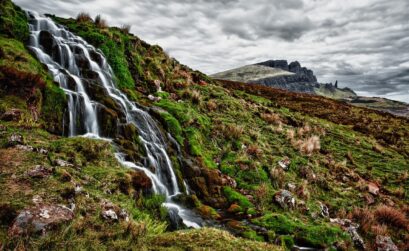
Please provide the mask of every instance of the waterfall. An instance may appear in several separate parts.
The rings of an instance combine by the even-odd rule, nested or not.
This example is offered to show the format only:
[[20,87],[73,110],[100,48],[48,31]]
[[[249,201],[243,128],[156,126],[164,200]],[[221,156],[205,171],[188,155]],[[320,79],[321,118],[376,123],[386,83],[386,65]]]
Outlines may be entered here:
[[[98,108],[102,105],[97,101],[92,99],[84,86],[83,65],[87,66],[87,70],[97,74],[97,83],[112,100],[119,106],[125,117],[126,123],[135,125],[139,133],[140,140],[146,151],[147,162],[143,166],[125,160],[125,155],[118,151],[115,155],[119,162],[124,166],[142,171],[151,179],[154,192],[165,196],[167,201],[163,204],[168,208],[172,218],[176,215],[181,218],[186,226],[198,228],[203,220],[191,211],[180,206],[172,201],[172,197],[181,193],[170,159],[166,151],[166,140],[154,119],[142,108],[127,98],[115,85],[113,72],[102,52],[89,44],[83,39],[73,34],[61,26],[54,23],[50,18],[39,15],[34,12],[28,12],[30,33],[29,47],[35,54],[40,61],[46,65],[53,78],[60,86],[67,96],[68,104],[68,136],[82,136],[94,138],[102,138],[98,121]],[[153,171],[148,167],[153,167]]]

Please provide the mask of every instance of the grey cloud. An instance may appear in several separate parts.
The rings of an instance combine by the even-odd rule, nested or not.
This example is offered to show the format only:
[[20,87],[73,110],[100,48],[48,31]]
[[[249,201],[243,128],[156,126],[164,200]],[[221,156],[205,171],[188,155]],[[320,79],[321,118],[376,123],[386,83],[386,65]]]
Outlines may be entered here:
[[[342,1],[342,4],[337,0],[172,0],[54,0],[13,0],[24,8],[33,9],[42,13],[49,13],[67,17],[75,17],[79,11],[87,11],[93,16],[101,14],[113,25],[132,24],[132,32],[148,42],[161,45],[169,54],[185,64],[208,73],[213,73],[247,64],[269,59],[285,58],[290,61],[297,60],[314,71],[322,82],[333,82],[338,79],[340,84],[375,95],[389,95],[393,93],[409,93],[409,10],[409,0],[399,0]],[[409,96],[400,95],[409,103]]]

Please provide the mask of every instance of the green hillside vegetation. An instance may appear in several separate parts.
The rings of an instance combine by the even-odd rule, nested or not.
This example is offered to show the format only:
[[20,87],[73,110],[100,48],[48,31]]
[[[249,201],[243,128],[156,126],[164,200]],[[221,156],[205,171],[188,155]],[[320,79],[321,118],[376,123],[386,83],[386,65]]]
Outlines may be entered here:
[[[196,194],[180,199],[207,218],[222,222],[223,230],[211,229],[171,231],[168,212],[161,204],[164,198],[141,192],[139,185],[131,181],[138,174],[119,165],[114,156],[112,145],[107,142],[78,137],[68,138],[61,136],[63,115],[66,105],[64,94],[46,73],[46,69],[35,59],[25,46],[28,29],[24,13],[8,0],[0,1],[0,116],[12,109],[19,109],[22,113],[16,121],[0,120],[0,247],[38,249],[78,249],[193,250],[272,250],[289,249],[295,244],[319,248],[354,249],[351,237],[341,226],[330,222],[330,218],[350,219],[360,224],[359,232],[370,250],[374,244],[373,239],[378,235],[388,235],[402,249],[408,246],[409,158],[409,120],[308,94],[294,94],[283,91],[254,86],[251,90],[240,83],[219,82],[170,58],[159,46],[151,46],[128,32],[129,27],[111,28],[99,17],[95,21],[83,13],[76,19],[52,18],[102,51],[112,67],[119,87],[132,99],[148,107],[161,124],[180,144],[183,157],[197,165],[201,171],[200,178],[189,174],[189,170],[177,164],[175,150],[172,157],[179,181],[185,179]],[[18,213],[25,208],[36,205],[32,198],[41,198],[43,204],[76,205],[73,219],[44,234],[10,238],[9,229]],[[124,209],[130,218],[111,221],[100,216],[108,202],[116,209]],[[48,151],[43,153],[21,149],[9,144],[10,137],[17,134],[24,138],[23,144]],[[294,204],[279,204],[275,198],[284,190],[288,190],[294,199]],[[47,169],[45,178],[32,177],[28,174],[37,164]],[[236,186],[221,185],[217,183],[218,171],[235,181]],[[57,159],[66,161],[73,166],[63,167],[56,165]],[[375,195],[370,189],[371,183],[380,189]],[[329,209],[329,215],[322,214],[322,204]],[[148,95],[156,96],[154,101]]]

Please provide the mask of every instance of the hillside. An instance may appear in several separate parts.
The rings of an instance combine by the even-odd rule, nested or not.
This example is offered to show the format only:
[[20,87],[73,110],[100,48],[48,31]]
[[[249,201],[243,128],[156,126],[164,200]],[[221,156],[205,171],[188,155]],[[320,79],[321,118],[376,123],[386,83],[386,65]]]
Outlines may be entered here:
[[[204,250],[283,250],[299,246],[348,250],[366,247],[369,251],[381,246],[381,241],[386,240],[403,250],[408,247],[409,120],[392,115],[317,96],[228,81],[216,81],[173,60],[158,46],[151,46],[130,33],[126,28],[113,28],[84,14],[75,19],[51,18],[101,51],[90,48],[73,50],[80,77],[98,115],[99,135],[112,140],[81,137],[81,133],[91,131],[84,126],[76,126],[78,137],[70,130],[73,113],[69,93],[76,93],[72,79],[62,88],[42,64],[26,45],[30,42],[29,21],[23,12],[7,0],[0,1],[0,162],[0,247],[6,249],[67,249]],[[155,181],[146,174],[159,172],[163,164],[149,165],[149,153],[155,153],[143,141],[151,135],[163,135],[164,151],[168,154],[181,194],[172,198],[176,204],[200,215],[202,228],[193,230],[185,227],[166,204],[166,195],[153,192]],[[134,123],[128,123],[128,115],[110,92],[123,93],[144,112]],[[50,29],[39,32],[39,45],[51,58],[62,59]],[[115,87],[104,88],[91,61],[105,68],[104,57],[112,68]],[[138,121],[148,121],[158,127],[146,134]],[[85,110],[78,113],[78,122],[86,122]],[[115,155],[120,150],[128,162],[121,162]],[[60,70],[64,75],[71,69],[67,63],[67,68]],[[29,17],[31,24],[39,19]]]

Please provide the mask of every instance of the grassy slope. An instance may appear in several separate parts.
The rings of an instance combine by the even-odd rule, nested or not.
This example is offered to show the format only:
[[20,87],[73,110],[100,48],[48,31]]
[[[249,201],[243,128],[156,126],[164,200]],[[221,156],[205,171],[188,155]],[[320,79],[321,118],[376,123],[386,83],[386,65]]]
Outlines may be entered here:
[[[80,34],[86,28],[85,38],[88,33],[100,32],[107,39],[114,37],[117,43],[127,45],[128,41],[138,41],[130,43],[137,46],[130,53],[135,58],[127,57],[127,52],[116,51],[116,54],[123,55],[130,66],[138,58],[156,58],[153,62],[162,62],[154,67],[142,62],[139,79],[145,80],[136,83],[136,88],[160,96],[161,100],[153,104],[167,110],[162,115],[165,126],[184,147],[185,151],[196,158],[209,168],[217,168],[234,178],[238,184],[238,189],[253,196],[250,202],[246,197],[224,192],[229,201],[239,205],[238,214],[252,213],[257,212],[265,215],[278,214],[279,218],[255,219],[254,223],[259,224],[272,230],[311,245],[324,246],[345,237],[338,233],[337,227],[328,225],[328,220],[316,216],[319,212],[319,202],[325,203],[330,209],[331,217],[342,216],[352,212],[355,207],[367,207],[365,196],[368,196],[367,182],[377,182],[381,187],[382,195],[375,198],[375,204],[370,206],[371,211],[379,204],[392,202],[396,208],[404,209],[408,201],[407,191],[409,187],[407,178],[408,166],[408,124],[406,120],[365,109],[358,108],[323,98],[300,94],[291,94],[287,92],[264,87],[256,88],[240,85],[228,85],[214,82],[177,64],[156,47],[142,46],[142,42],[135,38],[129,39],[127,33],[117,37],[118,29],[100,29],[91,23],[80,26],[73,20],[56,19]],[[285,188],[290,181],[296,185],[298,199],[305,201],[310,212],[306,213],[303,208],[288,212],[272,202],[272,195],[281,188]],[[321,143],[321,149],[309,155],[300,153],[297,141],[305,141],[313,135],[319,135]],[[288,172],[277,172],[277,164],[285,155],[293,161]],[[398,231],[392,226],[386,230],[397,241],[404,242],[405,231]],[[305,176],[304,170],[315,172],[317,178],[309,181]],[[155,94],[154,80],[159,81],[164,92]],[[249,238],[260,239],[256,234],[249,230],[242,233]],[[288,224],[282,230],[276,227],[283,217]],[[303,222],[297,231],[291,227],[299,221]],[[373,232],[369,231],[364,235],[370,240],[373,236]],[[312,233],[325,232],[326,236],[322,238]],[[166,72],[165,76],[152,74],[152,72]],[[291,131],[296,131],[296,137],[289,137]],[[311,128],[302,134],[302,128]]]
[[[243,242],[249,247],[245,250],[278,250],[278,247],[256,242],[239,239],[219,230],[205,229],[187,233],[179,232],[163,234],[168,228],[167,212],[161,205],[164,199],[159,196],[141,197],[137,200],[131,195],[135,192],[131,179],[133,172],[120,166],[113,155],[113,150],[108,142],[94,140],[83,138],[66,138],[54,135],[44,130],[54,131],[49,127],[51,123],[62,123],[62,107],[66,102],[62,91],[53,84],[45,69],[29,52],[23,45],[27,38],[27,21],[24,14],[8,0],[0,4],[2,12],[8,14],[1,17],[1,30],[0,43],[1,47],[0,64],[1,87],[0,98],[0,114],[14,108],[22,111],[21,119],[12,122],[0,121],[0,249],[26,248],[37,250],[49,249],[102,250],[110,249],[161,250],[183,250],[185,245],[180,243],[190,243],[191,250],[201,250],[205,243],[208,249],[217,249],[224,245],[240,250]],[[47,232],[46,236],[33,235],[22,238],[9,238],[8,228],[19,211],[35,204],[32,198],[41,198],[42,203],[68,205],[74,200],[76,208],[74,221]],[[128,212],[130,216],[129,222],[122,221],[114,223],[101,219],[102,201],[109,201]],[[47,155],[7,146],[8,138],[15,133],[23,136],[25,145],[48,150]],[[24,88],[27,83],[29,89],[33,88],[40,97],[35,105],[40,115],[40,120],[35,120],[28,102],[32,94],[15,90]],[[34,178],[27,174],[39,164],[51,170],[50,175],[44,178]],[[75,167],[55,167],[55,159],[62,159],[73,163]],[[77,184],[83,189],[79,194],[74,191]],[[5,30],[17,26],[19,30]],[[179,242],[174,242],[175,237]]]
[[[155,94],[163,99],[155,104],[169,112],[162,114],[165,126],[183,145],[187,153],[195,157],[209,168],[217,168],[234,178],[238,184],[238,188],[253,196],[250,204],[246,202],[247,198],[235,196],[231,199],[231,194],[226,193],[228,200],[243,205],[238,213],[254,213],[254,209],[263,214],[277,213],[288,220],[290,226],[299,220],[303,222],[301,229],[305,233],[325,231],[327,238],[322,239],[312,234],[297,234],[291,227],[278,230],[279,234],[287,234],[310,245],[327,245],[335,239],[343,239],[336,227],[328,225],[327,220],[315,216],[319,210],[319,202],[325,203],[330,209],[332,217],[344,215],[353,211],[355,207],[366,207],[365,196],[369,195],[366,186],[367,182],[378,182],[382,189],[382,194],[370,208],[392,201],[397,208],[403,209],[409,200],[406,192],[409,188],[407,179],[408,163],[408,124],[406,120],[369,110],[358,108],[323,98],[300,94],[290,94],[284,91],[271,91],[271,95],[265,95],[271,88],[243,88],[239,86],[219,84],[183,66],[179,65],[156,46],[151,47],[134,37],[115,29],[99,28],[91,23],[79,25],[73,20],[56,19],[84,37],[94,33],[103,34],[107,40],[114,40],[118,44],[122,44],[131,51],[113,51],[120,57],[126,58],[128,65],[141,61],[137,79],[133,73],[137,89],[147,93],[154,93],[156,89],[154,83],[158,81],[165,92]],[[305,201],[310,213],[305,213],[302,207],[291,212],[287,212],[271,202],[273,194],[290,182],[295,183],[299,199]],[[298,140],[305,141],[312,135],[320,135],[321,149],[310,155],[302,154],[294,142]],[[277,164],[286,155],[292,160],[289,171],[277,174]],[[386,231],[397,240],[404,238],[404,231],[397,231],[392,227]],[[268,225],[262,218],[254,221],[276,232],[275,224],[270,218]],[[307,180],[301,169],[313,171],[316,175],[316,180]],[[312,129],[293,138],[288,136],[290,131],[298,131],[308,127]],[[257,235],[245,232],[247,237],[258,239]],[[271,121],[266,114],[277,115],[276,119]],[[366,237],[373,238],[373,233],[369,230]]]
[[[283,242],[291,244],[293,240],[316,246],[327,246],[335,242],[349,239],[337,227],[329,224],[327,219],[319,217],[319,202],[325,203],[330,209],[331,217],[346,217],[355,207],[366,208],[365,196],[369,195],[365,185],[369,181],[380,183],[381,195],[375,198],[375,204],[370,206],[368,211],[372,211],[380,204],[393,202],[395,208],[404,209],[408,202],[408,124],[406,120],[328,100],[323,98],[295,94],[264,88],[250,88],[241,84],[217,83],[169,58],[158,46],[149,46],[142,41],[118,29],[99,28],[90,22],[78,24],[75,20],[55,19],[103,50],[114,70],[121,88],[134,98],[145,104],[158,106],[168,111],[162,113],[164,125],[183,146],[185,152],[199,160],[203,166],[218,169],[234,178],[238,185],[237,191],[251,195],[247,197],[225,188],[225,195],[231,203],[239,206],[235,212],[240,216],[249,213],[261,216],[252,220],[253,223],[268,228],[272,242],[278,234]],[[92,213],[85,218],[98,227],[88,231],[88,235],[79,235],[83,226],[63,228],[63,235],[53,234],[48,238],[56,238],[57,243],[65,243],[61,236],[69,237],[77,241],[86,240],[87,246],[126,245],[131,241],[149,240],[164,230],[160,218],[160,210],[154,215],[144,212],[143,205],[138,209],[129,197],[123,195],[116,189],[112,195],[103,194],[100,188],[106,185],[113,188],[117,186],[116,182],[126,171],[114,166],[106,168],[112,156],[106,146],[106,154],[98,164],[83,162],[83,172],[72,171],[71,175],[81,183],[85,175],[96,178],[87,188],[94,199],[108,198],[131,211],[136,224],[146,216],[154,227],[148,227],[145,234],[125,232],[130,228],[121,228],[120,224],[109,227]],[[273,194],[291,182],[295,184],[297,200],[304,201],[309,211],[302,205],[291,211],[283,210],[273,202]],[[300,151],[297,141],[305,141],[313,135],[320,136],[321,148],[308,155]],[[390,224],[386,226],[386,233],[392,235],[395,242],[402,245],[405,241],[405,231]],[[63,158],[72,151],[71,147],[88,143],[64,138],[54,140],[70,147],[59,151]],[[60,185],[58,173],[51,177],[49,186],[55,195],[49,198],[59,202]],[[165,92],[155,93],[163,99],[153,104],[145,98],[147,94],[156,92],[156,85],[160,85]],[[289,171],[280,171],[277,164],[285,155],[292,160]],[[180,234],[164,234],[164,245],[186,245],[182,240],[176,244],[171,240]],[[263,238],[244,226],[241,234],[248,238],[259,240]],[[54,152],[52,136],[47,134],[45,146]],[[367,241],[374,238],[374,231],[361,229]],[[8,130],[25,130],[16,125],[7,125]],[[39,246],[48,245],[46,239],[36,239]],[[48,164],[43,157],[28,156],[43,163]],[[85,211],[89,210],[81,195],[79,200]],[[3,177],[1,182],[9,182],[12,173]],[[76,218],[72,224],[83,224],[84,219]],[[30,131],[35,142],[41,136]],[[91,203],[90,208],[98,208],[98,203]],[[102,184],[97,180],[101,177],[107,177]],[[19,191],[13,198],[22,196],[23,191]],[[11,200],[8,193],[3,201]],[[88,144],[102,144],[91,140]],[[20,209],[25,205],[17,205],[15,210]],[[210,232],[204,239],[213,236]],[[317,178],[311,177],[312,171]]]

